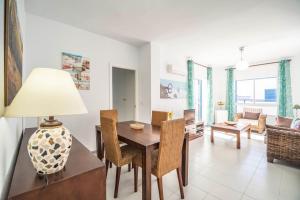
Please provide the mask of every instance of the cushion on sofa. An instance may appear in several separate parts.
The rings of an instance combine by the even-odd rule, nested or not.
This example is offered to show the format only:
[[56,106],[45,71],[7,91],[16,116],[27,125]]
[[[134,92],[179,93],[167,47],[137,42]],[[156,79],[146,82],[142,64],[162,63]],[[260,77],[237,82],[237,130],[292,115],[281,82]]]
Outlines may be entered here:
[[244,117],[245,119],[258,120],[259,119],[260,113],[250,112],[245,112]]
[[298,119],[294,119],[291,125],[292,130],[293,129],[300,130],[300,119],[296,118]]
[[282,127],[290,128],[293,121],[293,119],[279,116],[276,118],[276,125]]
[[246,119],[239,119],[238,122],[240,123],[247,124],[251,124],[253,126],[258,126],[258,122],[259,124],[258,120]]

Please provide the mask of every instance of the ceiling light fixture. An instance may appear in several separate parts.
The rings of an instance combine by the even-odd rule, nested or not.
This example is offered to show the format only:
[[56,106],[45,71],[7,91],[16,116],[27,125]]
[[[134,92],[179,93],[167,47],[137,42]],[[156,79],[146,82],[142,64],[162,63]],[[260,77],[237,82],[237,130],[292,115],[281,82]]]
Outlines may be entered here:
[[240,59],[237,63],[236,66],[235,66],[237,70],[244,70],[248,68],[249,67],[249,63],[245,60],[244,60],[243,56],[244,46],[243,46],[239,49],[241,53],[241,55]]

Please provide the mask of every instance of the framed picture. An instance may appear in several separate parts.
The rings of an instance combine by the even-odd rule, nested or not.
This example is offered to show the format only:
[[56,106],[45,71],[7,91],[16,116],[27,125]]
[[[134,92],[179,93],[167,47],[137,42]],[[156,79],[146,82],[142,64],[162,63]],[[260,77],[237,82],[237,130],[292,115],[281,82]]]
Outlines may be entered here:
[[187,94],[187,84],[184,82],[176,81],[172,80],[160,79],[160,98],[163,99],[181,99],[186,98]]
[[23,52],[23,46],[21,30],[18,14],[16,0],[5,0],[5,24],[4,57],[4,98],[5,106],[8,106],[12,101],[21,87],[22,83],[22,74]]
[[90,63],[89,59],[81,56],[82,55],[77,55],[63,52],[62,55],[62,69],[70,73],[71,76],[78,90],[89,90],[90,88]]

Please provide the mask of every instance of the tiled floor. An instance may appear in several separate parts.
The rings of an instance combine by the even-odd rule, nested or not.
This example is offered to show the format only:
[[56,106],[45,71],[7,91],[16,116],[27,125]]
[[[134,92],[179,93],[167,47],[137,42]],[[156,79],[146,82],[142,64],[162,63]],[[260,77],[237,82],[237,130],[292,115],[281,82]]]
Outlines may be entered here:
[[[235,148],[236,141],[235,137],[218,133],[215,134],[215,144],[211,144],[209,138],[209,132],[207,129],[205,136],[190,142],[190,153],[189,184],[185,189],[185,199],[206,200],[233,200],[237,199],[246,200],[300,200],[300,168],[281,162],[276,161],[273,165],[266,161],[266,147],[261,136],[253,136],[251,140],[246,139],[246,133],[242,135],[241,144],[241,150]],[[139,174],[139,192],[133,193],[133,172],[127,172],[127,166],[122,171],[119,190],[119,200],[137,200],[141,199],[141,171]],[[176,173],[175,171],[163,177],[164,193],[165,200],[173,200],[180,199],[179,190]],[[115,166],[108,171],[107,186],[107,199],[113,199],[113,195],[115,179]],[[158,199],[158,192],[156,180],[152,175],[152,199]]]

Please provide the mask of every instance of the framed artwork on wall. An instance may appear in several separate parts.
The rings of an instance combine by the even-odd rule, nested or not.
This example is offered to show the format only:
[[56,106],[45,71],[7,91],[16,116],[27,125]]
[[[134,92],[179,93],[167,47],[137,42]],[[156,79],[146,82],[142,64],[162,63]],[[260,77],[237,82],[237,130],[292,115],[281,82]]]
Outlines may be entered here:
[[4,38],[5,36],[4,45],[4,98],[5,106],[11,105],[10,104],[21,87],[22,83],[22,75],[23,53],[23,45],[21,29],[19,20],[18,15],[16,0],[5,0],[5,31]]
[[187,84],[184,82],[176,81],[172,80],[160,79],[160,98],[163,99],[181,99],[186,98],[187,94]]
[[62,55],[62,69],[70,73],[71,76],[78,90],[89,90],[90,88],[90,63],[89,59],[82,56],[63,52]]

